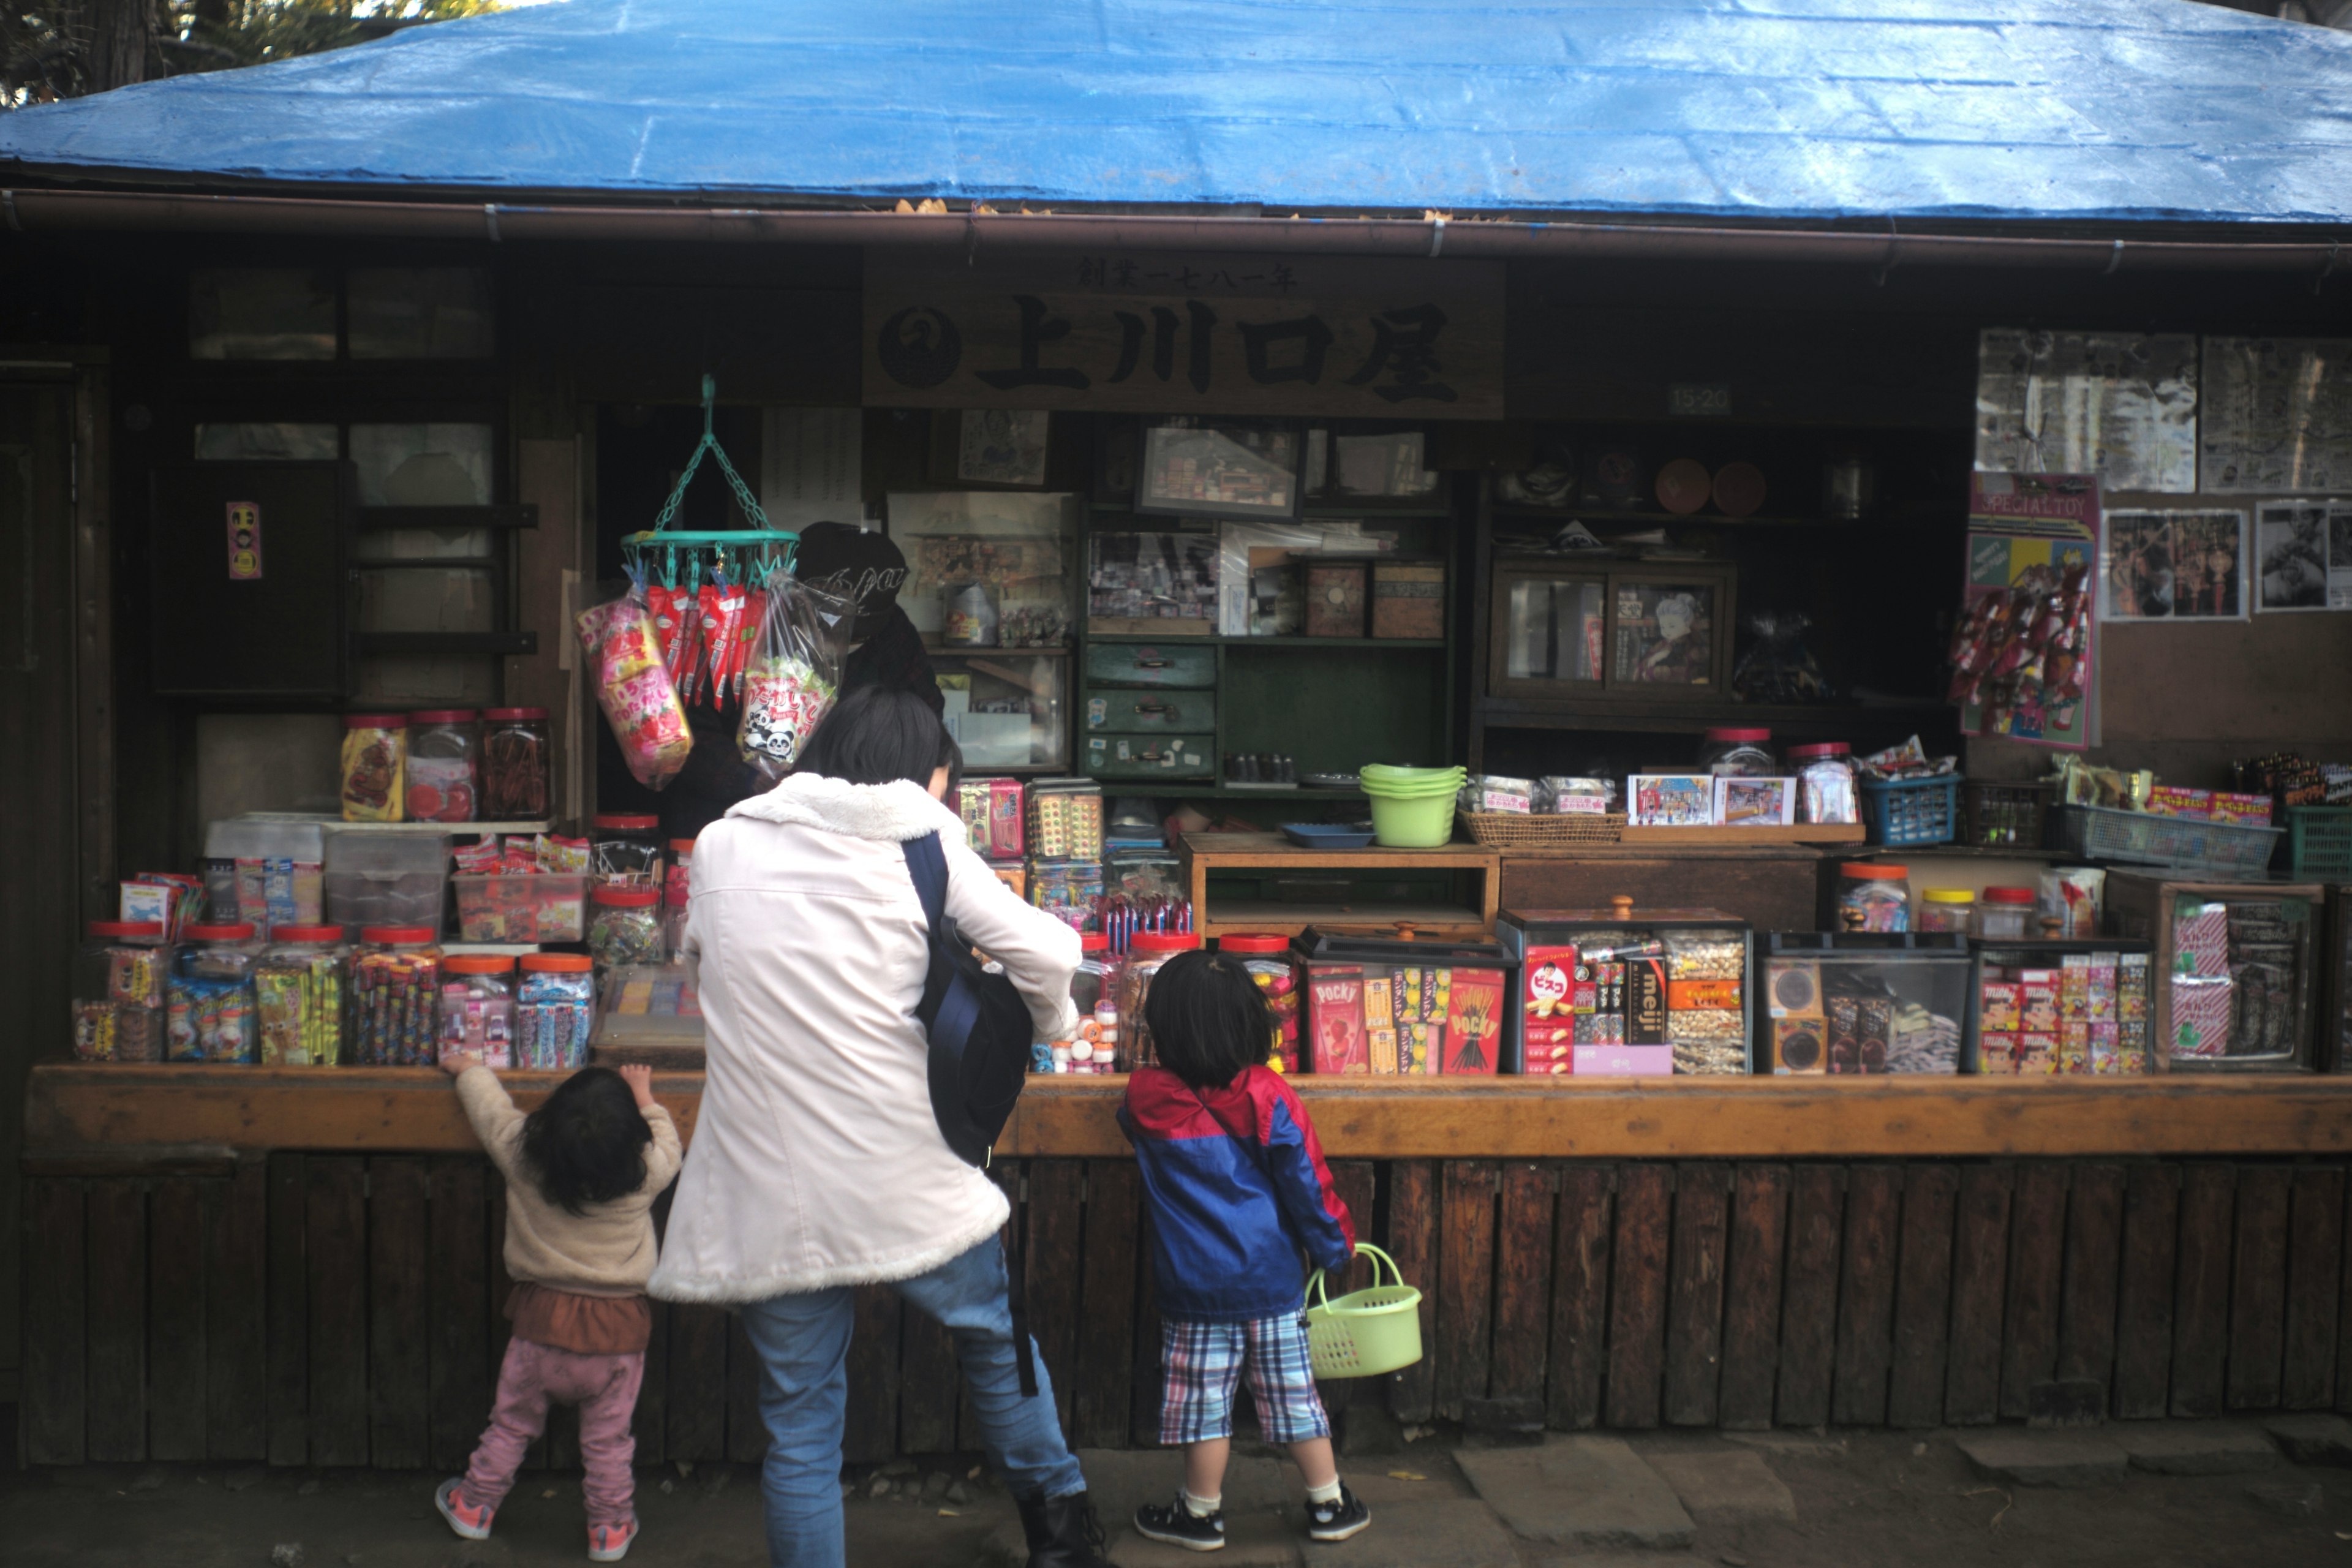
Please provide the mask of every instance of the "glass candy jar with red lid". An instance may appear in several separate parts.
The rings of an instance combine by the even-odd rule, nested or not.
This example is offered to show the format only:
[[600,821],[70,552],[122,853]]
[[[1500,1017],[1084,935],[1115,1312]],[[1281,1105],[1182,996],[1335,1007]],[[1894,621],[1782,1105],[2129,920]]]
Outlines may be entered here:
[[1218,938],[1219,952],[1235,957],[1265,994],[1275,1024],[1268,1065],[1286,1074],[1298,1070],[1299,978],[1297,965],[1291,960],[1291,939],[1279,933],[1235,933]]
[[1201,949],[1202,941],[1197,933],[1143,931],[1133,935],[1119,984],[1120,1050],[1116,1063],[1121,1071],[1156,1063],[1156,1052],[1145,1017],[1145,1005],[1152,981],[1161,967],[1178,953]]
[[591,847],[592,869],[597,880],[606,885],[659,889],[664,876],[659,816],[651,815],[600,814],[592,818]]
[[412,821],[464,822],[476,820],[478,797],[478,714],[469,709],[417,711],[409,716],[405,798],[407,817]]
[[548,711],[545,708],[516,707],[484,710],[478,775],[481,819],[488,821],[522,822],[544,820],[550,816],[551,797],[551,747]]

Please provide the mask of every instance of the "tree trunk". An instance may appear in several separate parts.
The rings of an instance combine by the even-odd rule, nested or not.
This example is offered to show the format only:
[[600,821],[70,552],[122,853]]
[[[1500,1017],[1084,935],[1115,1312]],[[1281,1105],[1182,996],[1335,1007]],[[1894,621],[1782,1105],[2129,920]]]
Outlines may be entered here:
[[145,79],[153,39],[153,12],[152,0],[86,0],[84,11],[89,35],[88,56],[89,89],[96,93]]

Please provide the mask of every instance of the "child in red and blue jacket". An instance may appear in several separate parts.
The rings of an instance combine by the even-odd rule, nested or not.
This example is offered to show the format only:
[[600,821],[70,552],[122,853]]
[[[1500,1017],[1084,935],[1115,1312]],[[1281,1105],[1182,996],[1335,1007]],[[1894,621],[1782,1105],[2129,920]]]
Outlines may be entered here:
[[1308,1535],[1320,1542],[1344,1541],[1369,1524],[1369,1510],[1338,1479],[1328,1416],[1314,1385],[1304,1315],[1305,1259],[1315,1267],[1340,1272],[1353,1258],[1354,1223],[1335,1188],[1309,1117],[1288,1083],[1265,1065],[1276,1027],[1264,995],[1244,966],[1229,957],[1193,951],[1171,959],[1154,977],[1142,1011],[1160,1064],[1132,1073],[1119,1120],[1137,1153],[1151,1221],[1155,1288],[1163,1321],[1161,1442],[1185,1447],[1185,1480],[1173,1503],[1139,1507],[1133,1522],[1142,1536],[1202,1552],[1225,1544],[1220,1501],[1237,1381],[1246,1373],[1265,1440],[1286,1445],[1307,1484]]

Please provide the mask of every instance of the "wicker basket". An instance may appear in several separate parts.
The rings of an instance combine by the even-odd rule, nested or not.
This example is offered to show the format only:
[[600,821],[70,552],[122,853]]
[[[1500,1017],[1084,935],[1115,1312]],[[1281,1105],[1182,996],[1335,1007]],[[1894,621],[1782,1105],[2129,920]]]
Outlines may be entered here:
[[1536,815],[1511,813],[1463,813],[1460,819],[1467,825],[1474,840],[1480,845],[1520,852],[1565,851],[1620,842],[1627,819],[1624,814]]

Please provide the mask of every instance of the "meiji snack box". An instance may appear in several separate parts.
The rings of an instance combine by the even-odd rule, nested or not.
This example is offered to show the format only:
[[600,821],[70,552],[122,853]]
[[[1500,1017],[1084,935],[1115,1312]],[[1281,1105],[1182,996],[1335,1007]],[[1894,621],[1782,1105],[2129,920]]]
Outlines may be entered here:
[[1626,1040],[1633,1045],[1654,1045],[1666,1042],[1668,1036],[1667,984],[1663,958],[1641,958],[1626,962],[1625,996]]

